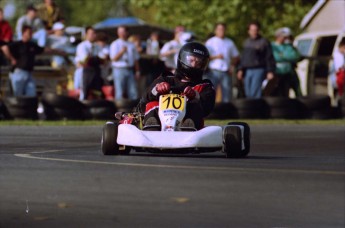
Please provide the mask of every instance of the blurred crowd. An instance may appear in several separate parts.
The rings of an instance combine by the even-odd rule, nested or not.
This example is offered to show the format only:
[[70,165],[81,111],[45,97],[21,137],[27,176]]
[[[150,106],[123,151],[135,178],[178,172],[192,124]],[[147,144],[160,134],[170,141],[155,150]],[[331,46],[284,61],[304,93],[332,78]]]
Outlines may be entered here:
[[[35,64],[35,56],[42,53],[47,53],[51,55],[51,65],[55,68],[65,68],[73,64],[75,68],[73,79],[73,95],[81,100],[92,99],[106,99],[110,100],[129,99],[134,100],[138,99],[147,86],[164,71],[174,72],[176,68],[178,52],[185,43],[195,39],[193,33],[189,32],[182,26],[176,26],[173,39],[165,42],[161,41],[159,32],[152,32],[148,40],[143,40],[139,34],[129,34],[127,27],[121,26],[116,28],[117,39],[111,42],[109,37],[105,33],[99,32],[90,26],[85,28],[84,40],[76,46],[72,45],[65,31],[65,21],[61,10],[53,0],[44,0],[39,6],[28,6],[25,14],[18,19],[15,29],[12,29],[8,22],[4,20],[2,9],[0,9],[0,38],[2,55],[1,66],[6,63],[11,65],[10,79],[13,95],[18,96],[36,96],[35,82],[32,75]],[[212,35],[204,42],[210,54],[210,60],[204,77],[211,80],[217,90],[219,102],[229,102],[235,98],[259,98],[263,96],[277,96],[288,97],[291,89],[297,97],[302,96],[299,79],[295,69],[297,64],[302,58],[299,52],[293,45],[293,33],[288,27],[278,28],[275,32],[275,39],[271,42],[260,33],[261,27],[258,22],[253,22],[248,25],[248,37],[242,44],[240,51],[234,41],[226,37],[228,27],[223,23],[216,24]],[[344,66],[345,43],[341,43],[339,50],[335,57],[334,72],[330,73],[336,88],[337,84],[335,76]]]

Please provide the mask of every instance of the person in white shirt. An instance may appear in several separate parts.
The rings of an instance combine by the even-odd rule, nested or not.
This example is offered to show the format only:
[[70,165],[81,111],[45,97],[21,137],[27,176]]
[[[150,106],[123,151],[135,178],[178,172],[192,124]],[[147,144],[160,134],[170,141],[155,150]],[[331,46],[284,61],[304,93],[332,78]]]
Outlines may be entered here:
[[206,41],[206,46],[210,53],[209,73],[207,75],[212,82],[215,87],[221,85],[222,102],[230,102],[232,95],[232,82],[231,78],[233,70],[233,66],[237,64],[239,59],[239,53],[237,48],[234,43],[231,39],[225,37],[226,29],[226,25],[222,23],[218,23],[215,27],[215,35]]
[[114,80],[115,92],[115,99],[123,99],[126,92],[129,99],[134,100],[138,99],[138,93],[137,89],[136,80],[140,78],[139,62],[138,61],[140,57],[138,53],[134,44],[128,41],[128,31],[126,27],[120,25],[117,30],[118,39],[112,42],[110,48],[110,59],[112,62],[113,76]]
[[[80,100],[88,99],[90,95],[98,96],[101,94],[102,80],[100,74],[100,66],[103,62],[101,51],[101,47],[95,43],[96,39],[96,35],[95,30],[91,27],[86,27],[86,39],[77,46],[76,55],[76,62],[78,67],[82,73],[81,82],[81,87]],[[90,91],[94,92],[91,95]]]
[[173,74],[177,67],[177,59],[178,53],[180,49],[182,46],[180,38],[181,35],[184,31],[184,27],[178,25],[175,29],[174,35],[174,39],[164,44],[161,50],[160,51],[160,59],[164,62],[166,69],[167,70],[172,72]]

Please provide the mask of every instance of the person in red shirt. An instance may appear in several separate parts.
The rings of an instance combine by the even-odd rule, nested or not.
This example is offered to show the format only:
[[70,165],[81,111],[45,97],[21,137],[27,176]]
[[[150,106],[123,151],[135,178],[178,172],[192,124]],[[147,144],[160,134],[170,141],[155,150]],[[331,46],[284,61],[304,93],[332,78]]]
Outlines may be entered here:
[[4,9],[0,8],[0,40],[1,44],[4,44],[12,41],[12,38],[13,34],[12,29],[8,22],[5,20],[4,19],[3,10]]

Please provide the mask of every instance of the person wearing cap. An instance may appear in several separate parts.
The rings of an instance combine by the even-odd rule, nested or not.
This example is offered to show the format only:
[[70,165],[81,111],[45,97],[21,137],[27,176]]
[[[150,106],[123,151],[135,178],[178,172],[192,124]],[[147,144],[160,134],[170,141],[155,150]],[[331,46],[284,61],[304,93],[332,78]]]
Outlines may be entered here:
[[286,28],[278,28],[275,33],[275,41],[271,43],[274,57],[276,63],[276,67],[275,74],[278,80],[277,87],[273,90],[271,95],[287,97],[289,96],[289,90],[292,83],[292,79],[294,71],[294,67],[299,60],[300,56],[299,52],[290,44],[286,42],[291,33],[290,29]]
[[[65,35],[65,26],[64,24],[60,22],[55,22],[52,28],[53,33],[52,34],[48,36],[48,41],[47,46],[54,49],[58,49],[71,54],[75,51],[70,42],[68,36]],[[52,66],[55,68],[60,68],[66,65],[66,59],[61,56],[53,56],[52,59]]]
[[24,26],[28,26],[32,28],[33,34],[32,38],[41,47],[45,47],[47,40],[47,33],[41,19],[37,17],[37,10],[34,6],[30,5],[29,5],[26,10],[26,14],[19,18],[16,25],[16,35],[17,40],[21,40],[22,36],[22,31]]
[[206,46],[210,53],[210,60],[209,67],[210,71],[208,77],[212,81],[214,86],[216,87],[220,85],[221,89],[222,98],[222,102],[230,102],[232,94],[232,86],[231,79],[232,73],[234,66],[238,63],[239,57],[239,53],[237,47],[231,39],[225,37],[226,29],[226,25],[222,23],[217,23],[214,31],[215,35],[206,41]]
[[178,26],[175,28],[174,35],[174,39],[164,44],[160,51],[159,55],[161,60],[164,61],[165,66],[167,71],[169,71],[173,72],[176,70],[177,66],[177,61],[178,53],[181,47],[182,47],[181,40],[181,36],[184,32],[185,30],[183,26]]

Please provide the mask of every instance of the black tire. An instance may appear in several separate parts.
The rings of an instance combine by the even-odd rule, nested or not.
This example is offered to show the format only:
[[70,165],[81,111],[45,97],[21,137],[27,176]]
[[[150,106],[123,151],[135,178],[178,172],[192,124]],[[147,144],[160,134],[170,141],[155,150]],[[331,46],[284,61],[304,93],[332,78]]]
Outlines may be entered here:
[[270,118],[279,119],[301,119],[305,118],[305,113],[303,112],[300,111],[302,110],[295,108],[291,109],[285,108],[271,108],[270,111]]
[[36,109],[31,107],[30,108],[14,107],[10,106],[6,108],[10,119],[24,119],[33,120],[37,120],[38,118],[37,107]]
[[24,97],[6,97],[4,100],[5,105],[8,107],[19,107],[23,108],[32,107],[36,107],[37,110],[38,104],[38,98],[36,97],[26,97],[22,96]]
[[122,99],[120,100],[116,100],[115,103],[117,110],[117,111],[122,112],[131,112],[135,109],[139,102],[139,100],[132,100],[126,99]]
[[116,109],[115,108],[115,103],[107,100],[86,100],[81,102],[87,107],[91,108],[102,107],[107,107]]
[[244,119],[259,119],[268,117],[268,108],[266,102],[262,99],[236,99],[238,100],[233,100],[232,102],[237,109],[238,117]]
[[311,112],[311,118],[314,119],[319,119],[323,120],[328,119],[333,119],[340,118],[341,116],[341,110],[338,108],[326,108],[328,109],[320,110],[315,110]]
[[119,146],[116,141],[117,140],[118,130],[118,123],[108,123],[104,125],[102,133],[101,148],[102,153],[105,155],[118,155],[119,153]]
[[321,96],[314,95],[312,96],[307,96],[298,98],[298,100],[304,104],[308,109],[312,111],[315,110],[320,110],[329,108],[331,105],[331,101],[329,96],[325,96],[319,95]]
[[245,149],[242,150],[241,154],[245,157],[250,153],[251,143],[250,144],[251,132],[250,127],[247,123],[243,122],[229,122],[228,125],[233,126],[231,125],[239,126],[237,125],[243,126],[244,130],[243,134],[243,138]]
[[273,108],[288,109],[294,109],[298,108],[302,106],[302,104],[299,100],[295,99],[288,98],[282,97],[264,97],[264,100],[267,104],[269,108]]
[[54,113],[56,113],[59,119],[76,120],[84,120],[84,110],[73,110],[57,108],[54,108]]
[[78,100],[77,99],[62,95],[58,95],[53,93],[44,93],[42,97],[42,103],[53,107],[56,108],[74,110],[83,109],[86,107]]
[[89,113],[91,114],[91,118],[93,119],[100,120],[105,120],[114,119],[114,114],[115,116],[116,110],[114,106],[113,108],[107,107],[93,107],[89,109]]
[[236,107],[231,103],[216,103],[214,108],[212,112],[207,116],[207,119],[225,119],[238,118],[238,115]]
[[239,126],[225,126],[223,132],[223,151],[226,155],[227,158],[238,158],[243,157],[243,156],[241,148],[242,142],[242,137],[241,130]]

